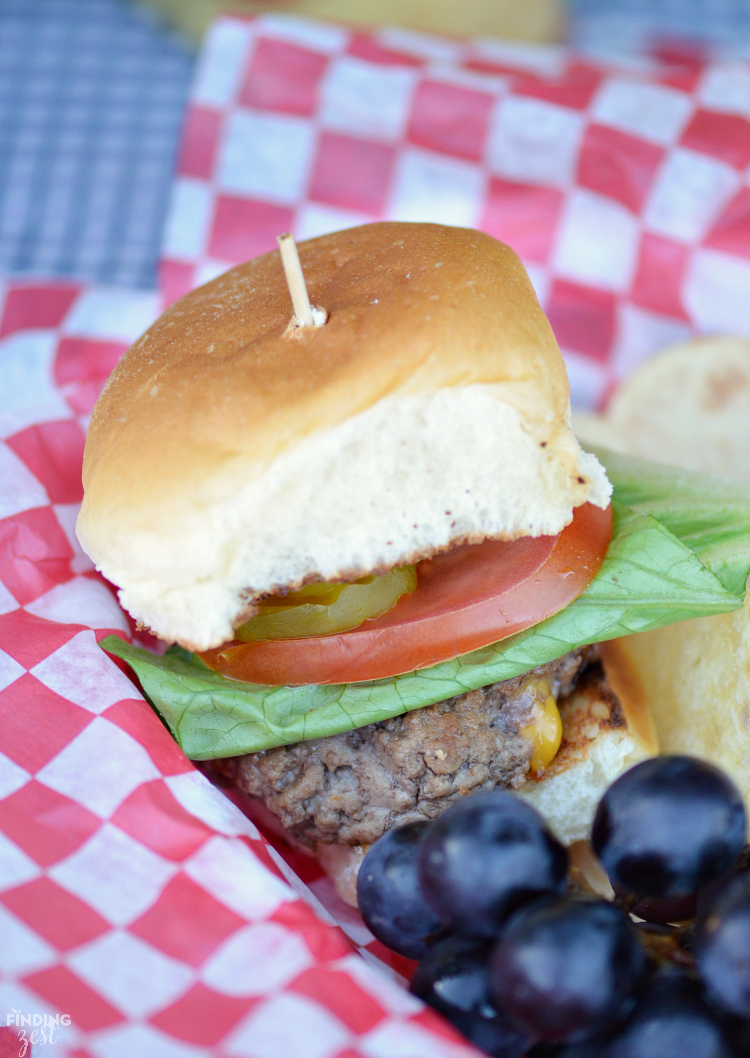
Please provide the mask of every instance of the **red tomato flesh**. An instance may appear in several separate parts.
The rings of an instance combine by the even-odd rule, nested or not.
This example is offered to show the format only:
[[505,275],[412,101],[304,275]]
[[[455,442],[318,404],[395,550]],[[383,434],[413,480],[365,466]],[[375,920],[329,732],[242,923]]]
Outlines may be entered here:
[[211,668],[230,678],[262,685],[294,685],[344,683],[381,679],[427,667],[499,641],[536,624],[566,607],[586,588],[596,574],[608,549],[612,530],[611,507],[603,510],[588,503],[575,509],[573,520],[559,535],[505,541],[487,540],[479,544],[459,546],[417,564],[418,586],[412,594],[402,597],[391,611],[346,632],[317,637],[229,643],[199,655]]

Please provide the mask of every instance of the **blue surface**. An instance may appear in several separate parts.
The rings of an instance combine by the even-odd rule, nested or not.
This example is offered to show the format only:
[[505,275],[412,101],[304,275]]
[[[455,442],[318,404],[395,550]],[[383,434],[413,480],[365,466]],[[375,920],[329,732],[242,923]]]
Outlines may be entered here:
[[191,48],[122,0],[0,0],[0,274],[54,274],[135,287],[153,287],[175,150],[193,65]]
[[608,54],[637,53],[648,47],[655,37],[698,43],[707,47],[709,53],[724,56],[750,57],[750,0],[570,0],[571,43],[584,49]]

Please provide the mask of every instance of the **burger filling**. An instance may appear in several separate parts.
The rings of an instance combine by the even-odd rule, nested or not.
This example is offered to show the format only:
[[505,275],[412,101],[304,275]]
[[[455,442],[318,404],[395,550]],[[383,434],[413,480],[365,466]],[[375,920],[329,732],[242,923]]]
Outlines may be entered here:
[[[589,646],[688,619],[733,611],[743,606],[750,562],[750,490],[733,483],[605,452],[600,453],[615,487],[610,540],[604,513],[583,504],[540,568],[536,552],[545,540],[489,541],[456,549],[470,566],[459,566],[452,551],[420,565],[417,589],[400,597],[390,612],[342,634],[251,641],[218,648],[209,655],[264,651],[264,680],[212,667],[213,659],[175,645],[161,655],[111,634],[100,645],[132,666],[144,691],[191,760],[212,762],[246,791],[263,799],[299,840],[308,844],[369,845],[398,818],[431,818],[464,792],[493,786],[522,787],[521,795],[541,799],[557,777],[586,756],[601,727],[625,727],[622,709],[608,687]],[[361,585],[316,585],[300,597],[328,601],[286,607],[291,611],[310,605],[325,609]],[[565,603],[548,610],[546,598],[574,579],[579,569],[589,578]],[[337,679],[303,679],[321,656]],[[461,637],[477,616],[478,643],[469,648]],[[425,661],[437,638],[441,641],[439,659]],[[373,658],[395,674],[372,673]],[[593,538],[596,573],[584,548]],[[578,523],[580,531],[563,547],[565,534]],[[454,571],[461,572],[450,592],[443,591]],[[502,626],[497,634],[490,620],[500,615]]]
[[551,767],[561,742],[563,718],[584,687],[594,688],[600,713],[604,701],[608,722],[616,724],[620,706],[608,685],[594,647],[577,650],[515,678],[483,687],[414,711],[344,733],[212,762],[212,766],[244,792],[262,799],[297,840],[310,847],[330,843],[369,845],[396,823],[435,818],[455,800],[467,793],[496,787],[516,790]]

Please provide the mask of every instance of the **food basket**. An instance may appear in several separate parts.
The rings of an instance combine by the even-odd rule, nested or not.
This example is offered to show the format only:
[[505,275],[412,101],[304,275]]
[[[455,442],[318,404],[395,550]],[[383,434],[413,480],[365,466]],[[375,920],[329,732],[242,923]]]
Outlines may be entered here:
[[112,589],[93,569],[74,536],[85,431],[94,402],[118,357],[167,303],[233,264],[273,248],[277,234],[290,229],[300,238],[383,217],[481,227],[519,251],[564,351],[575,404],[594,408],[645,356],[690,334],[722,331],[750,335],[750,68],[746,63],[602,65],[559,49],[476,40],[464,42],[400,30],[361,33],[333,24],[266,16],[219,19],[206,38],[185,120],[161,262],[162,291],[152,294],[43,281],[6,283],[0,315],[0,731],[0,1052],[24,1032],[36,1052],[69,1058],[467,1058],[478,1053],[403,988],[409,966],[378,945],[314,862],[274,837],[189,762],[124,669],[96,645],[107,634],[135,634]]

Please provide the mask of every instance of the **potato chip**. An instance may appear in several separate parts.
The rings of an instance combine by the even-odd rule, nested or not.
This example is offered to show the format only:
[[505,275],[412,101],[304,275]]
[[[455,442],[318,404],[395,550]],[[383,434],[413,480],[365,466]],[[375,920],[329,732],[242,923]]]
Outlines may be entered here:
[[[574,413],[574,428],[580,439],[643,457],[750,483],[750,342],[739,338],[719,337],[698,339],[670,349],[645,362],[617,391],[604,415]],[[656,726],[661,752],[695,755],[719,765],[733,778],[746,800],[750,800],[750,605],[747,599],[744,607],[736,612],[676,624],[616,641],[641,677]]]
[[693,755],[710,761],[724,769],[738,786],[746,802],[750,804],[750,613],[747,602],[743,608],[731,613],[675,624],[655,631],[633,635],[617,641],[639,674],[655,721],[661,752]]
[[574,428],[581,440],[603,445],[638,456],[750,483],[750,342],[741,338],[713,337],[694,340],[667,350],[647,361],[626,380],[616,392],[603,416],[574,413]]

